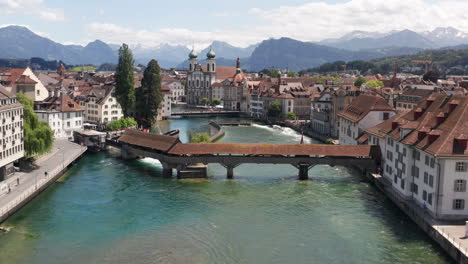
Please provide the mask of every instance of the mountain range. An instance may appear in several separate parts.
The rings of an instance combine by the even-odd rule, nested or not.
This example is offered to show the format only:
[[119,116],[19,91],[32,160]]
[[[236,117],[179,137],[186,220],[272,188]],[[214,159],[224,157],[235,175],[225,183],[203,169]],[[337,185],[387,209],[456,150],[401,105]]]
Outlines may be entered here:
[[[315,43],[300,41],[288,38],[272,39],[265,40],[260,43],[243,48],[233,46],[228,43],[220,41],[215,41],[200,52],[199,59],[202,62],[211,47],[216,53],[218,66],[234,66],[236,57],[241,57],[243,69],[258,71],[270,67],[294,70],[314,67],[324,63],[340,60],[346,61],[353,60],[365,60],[389,56],[406,55],[414,54],[426,49],[466,49],[468,44],[468,34],[454,28],[448,27],[419,33],[410,30],[394,31],[384,33],[380,32],[353,31],[339,38],[323,40]],[[64,45],[38,35],[24,27],[17,26],[0,27],[0,58],[11,59],[28,59],[32,57],[38,57],[48,60],[60,60],[68,64],[88,64],[117,63],[119,44],[107,44],[99,40],[93,41],[85,46],[77,45]],[[145,64],[151,59],[157,59],[163,68],[178,67],[186,67],[187,63],[186,59],[190,49],[184,46],[164,44],[149,49],[140,45],[131,46],[136,64]]]

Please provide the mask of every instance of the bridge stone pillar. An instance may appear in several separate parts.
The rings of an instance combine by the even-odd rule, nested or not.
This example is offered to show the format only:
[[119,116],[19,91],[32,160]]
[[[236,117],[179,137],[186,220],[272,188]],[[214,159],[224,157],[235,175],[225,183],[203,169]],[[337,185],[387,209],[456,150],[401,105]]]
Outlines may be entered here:
[[163,166],[162,175],[163,177],[167,178],[171,178],[173,175],[173,170],[174,166],[170,164],[163,162],[161,162],[162,166]]
[[308,180],[308,174],[310,166],[311,165],[305,164],[301,164],[298,166],[299,172],[299,180]]
[[126,160],[137,159],[137,156],[136,155],[132,153],[132,151],[128,149],[128,146],[127,148],[124,144],[124,146],[122,146],[121,151],[121,158]]
[[227,168],[226,166],[227,172],[227,178],[229,179],[233,179],[234,175],[234,168],[236,167],[232,166],[228,166]]

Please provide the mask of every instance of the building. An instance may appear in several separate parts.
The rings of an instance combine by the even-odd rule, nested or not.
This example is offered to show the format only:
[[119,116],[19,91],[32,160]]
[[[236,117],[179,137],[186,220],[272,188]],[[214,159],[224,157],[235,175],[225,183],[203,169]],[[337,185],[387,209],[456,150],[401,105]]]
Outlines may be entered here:
[[342,111],[355,99],[360,95],[360,89],[352,85],[342,85],[332,93],[332,114],[330,122],[331,124],[331,136],[334,138],[338,138],[340,129],[340,120],[338,114]]
[[211,101],[215,98],[213,95],[213,83],[219,83],[235,75],[237,71],[236,67],[216,66],[216,56],[213,50],[211,50],[207,53],[206,66],[200,65],[197,60],[198,56],[193,49],[189,55],[189,70],[187,74],[186,89],[186,93],[187,103],[191,105],[202,105],[201,101],[204,97]]
[[171,116],[172,108],[171,103],[172,105],[172,92],[169,86],[167,85],[163,85],[161,89],[162,95],[163,95],[163,99],[161,103],[160,104],[158,111],[158,115],[157,119],[160,120],[165,120],[169,118]]
[[237,58],[236,67],[236,73],[230,78],[222,82],[224,89],[223,93],[224,95],[223,101],[224,109],[241,111],[247,113],[249,108],[247,100],[247,91],[248,89],[247,84],[247,80],[240,67],[240,60],[241,59]]
[[0,87],[0,143],[0,181],[5,179],[14,172],[13,163],[24,156],[24,143],[23,118],[23,107],[14,96],[10,95],[3,87]]
[[359,96],[346,107],[343,111],[338,114],[340,124],[339,139],[341,145],[358,145],[358,139],[365,130],[378,124],[386,120],[396,114],[392,107],[388,105],[384,98],[377,96],[364,94]]
[[90,89],[86,94],[80,96],[79,104],[84,110],[84,121],[89,123],[100,124],[107,124],[113,121],[120,119],[124,116],[120,105],[117,101],[117,99],[114,94],[115,88],[114,86],[104,86]]
[[468,207],[466,203],[468,199],[467,189],[468,171],[468,96],[450,96],[442,94],[434,94],[419,103],[417,107],[409,112],[403,112],[374,127],[367,129],[368,139],[368,144],[379,145],[383,154],[382,170],[385,181],[403,198],[420,206],[435,218],[448,220],[459,219],[465,220],[468,215]]
[[39,105],[38,104],[39,109],[35,110],[40,120],[48,122],[54,134],[54,138],[67,138],[71,139],[73,136],[73,131],[80,131],[83,127],[84,109],[66,94],[66,90],[63,88],[57,96],[50,97],[45,100]]
[[397,111],[407,111],[412,109],[418,105],[424,98],[428,97],[434,92],[433,90],[425,89],[421,89],[409,87],[408,87],[403,90],[401,94],[399,94],[395,101],[395,106]]
[[177,80],[166,82],[163,80],[162,84],[165,85],[167,85],[170,90],[171,94],[171,100],[172,104],[178,104],[185,101],[185,88],[181,81]]
[[332,111],[333,107],[332,100],[332,94],[331,89],[327,89],[317,96],[312,100],[311,105],[310,127],[311,131],[317,134],[324,136],[330,136],[332,132]]
[[0,83],[6,87],[7,92],[14,94],[20,91],[24,93],[29,98],[36,102],[39,102],[44,100],[50,95],[47,89],[29,67],[28,67],[24,69],[14,68],[16,69],[10,69],[7,71],[0,74]]

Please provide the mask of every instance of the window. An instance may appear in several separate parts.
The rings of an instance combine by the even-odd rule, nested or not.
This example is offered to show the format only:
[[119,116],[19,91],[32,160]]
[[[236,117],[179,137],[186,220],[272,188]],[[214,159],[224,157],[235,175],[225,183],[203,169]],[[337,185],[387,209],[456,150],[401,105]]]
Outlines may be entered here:
[[431,206],[432,204],[432,198],[433,194],[432,193],[428,195],[428,202]]
[[40,90],[37,90],[37,95],[40,95]]
[[412,176],[416,178],[419,178],[419,169],[418,167],[413,165],[412,168]]
[[424,190],[423,189],[423,193],[422,197],[425,202],[427,199],[427,192]]
[[67,127],[70,127],[70,122],[68,120],[67,124]]
[[463,210],[464,208],[464,200],[462,199],[454,199],[453,202],[453,209],[456,210]]
[[457,179],[456,181],[455,179],[454,187],[454,191],[457,192],[465,192],[466,190],[466,180],[461,179]]
[[428,182],[428,173],[426,172],[424,172],[424,183],[427,184]]
[[383,120],[385,120],[389,119],[389,113],[383,113]]
[[466,164],[468,163],[464,162],[456,162],[455,171],[458,172],[466,172],[467,170],[467,166]]
[[411,188],[413,193],[418,194],[418,185],[413,183],[412,182]]
[[425,155],[425,165],[429,165],[429,156],[427,155]]
[[70,118],[70,113],[67,113],[67,118]]
[[396,174],[394,177],[394,183],[397,184],[398,179]]
[[407,157],[406,156],[406,148],[403,147],[403,156]]
[[401,189],[403,189],[404,191],[405,185],[405,181],[403,178],[401,181],[400,187],[401,185]]
[[433,168],[434,168],[435,163],[435,159],[433,158],[431,158],[430,161],[430,167]]
[[432,187],[433,187],[434,177],[433,175],[429,175],[429,186]]

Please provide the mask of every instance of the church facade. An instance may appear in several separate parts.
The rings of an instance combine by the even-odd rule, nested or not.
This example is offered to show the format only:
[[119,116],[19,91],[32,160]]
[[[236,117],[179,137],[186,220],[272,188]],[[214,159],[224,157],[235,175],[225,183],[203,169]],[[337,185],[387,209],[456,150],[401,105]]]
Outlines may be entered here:
[[217,78],[217,73],[216,56],[213,50],[210,50],[207,54],[206,67],[202,67],[198,62],[197,58],[198,56],[193,49],[189,55],[189,70],[187,76],[187,80],[186,85],[187,89],[187,103],[191,105],[197,105],[202,104],[201,101],[204,97],[211,101],[213,100],[213,91],[212,84],[216,82]]

